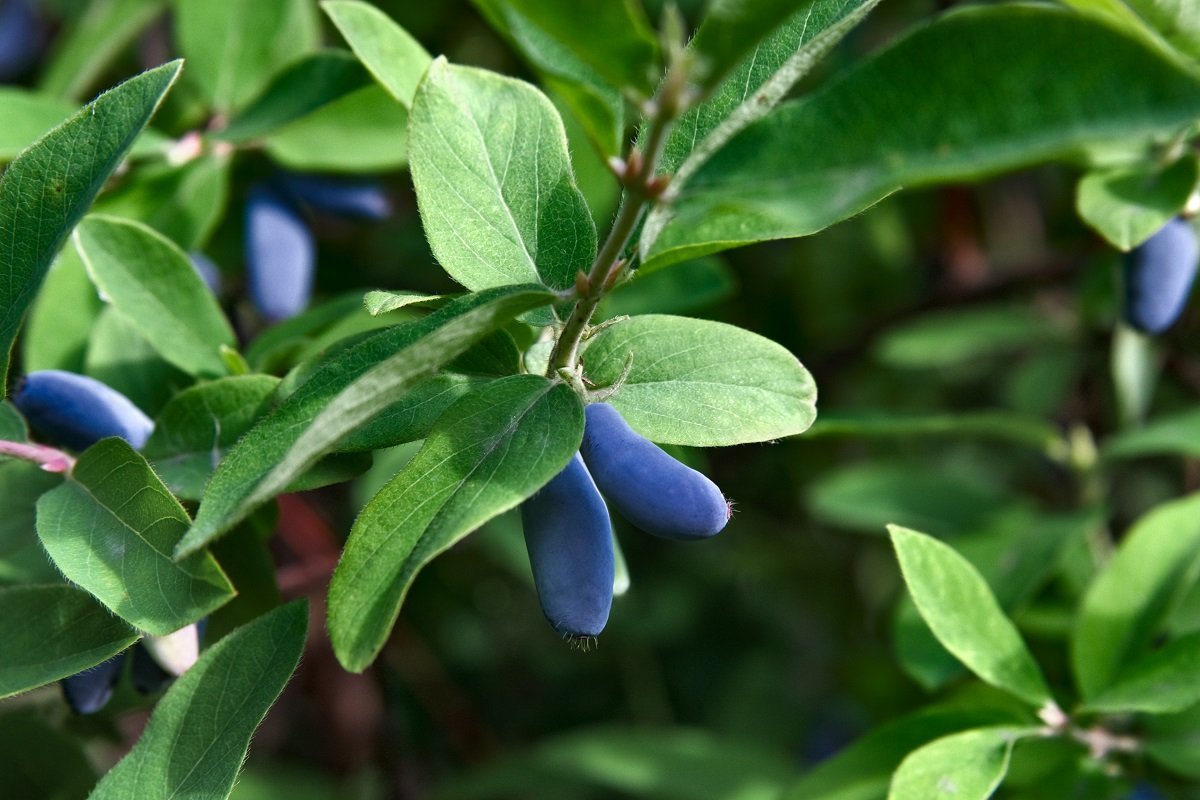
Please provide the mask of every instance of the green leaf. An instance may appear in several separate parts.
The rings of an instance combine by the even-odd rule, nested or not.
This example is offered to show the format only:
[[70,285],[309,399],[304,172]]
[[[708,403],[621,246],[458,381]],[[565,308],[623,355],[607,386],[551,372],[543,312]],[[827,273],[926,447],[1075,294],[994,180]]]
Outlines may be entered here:
[[1200,634],[1194,634],[1171,642],[1122,670],[1111,685],[1085,704],[1083,711],[1102,713],[1122,713],[1139,712],[1159,714],[1180,712],[1200,702],[1200,684],[1196,679],[1200,666]]
[[884,412],[825,412],[808,433],[808,438],[839,436],[861,438],[910,437],[914,439],[929,439],[937,437],[976,439],[1011,443],[1029,447],[1057,457],[1064,446],[1062,435],[1055,426],[1039,418],[1000,410],[937,414],[919,414]]
[[79,100],[112,62],[164,9],[167,0],[93,0],[83,7],[82,13],[75,16],[68,28],[58,39],[48,67],[40,80],[39,91],[51,95]]
[[[791,56],[807,42],[818,41],[817,52],[804,55],[804,71],[810,69],[813,63],[877,2],[856,0],[713,0],[691,46],[691,51],[699,63],[699,83],[704,90],[711,90],[724,80],[718,94],[725,94],[742,74],[771,75],[784,67]],[[781,87],[780,96],[801,76],[787,78],[787,86]],[[751,90],[762,84],[762,79],[752,80]],[[827,41],[824,34],[831,29],[838,30]],[[849,25],[838,24],[847,18],[854,18]],[[754,64],[761,58],[764,64]]]
[[985,358],[999,356],[1063,339],[1067,335],[1059,324],[1027,306],[996,305],[965,309],[957,309],[926,314],[910,322],[893,327],[878,342],[874,351],[877,358],[889,366],[901,369],[944,369],[960,365],[969,365]]
[[1141,458],[1149,456],[1178,455],[1200,459],[1200,409],[1193,409],[1154,419],[1142,427],[1126,429],[1115,434],[1104,442],[1101,450],[1103,457],[1111,459]]
[[203,653],[198,661],[171,686],[156,708],[137,744],[102,780],[88,800],[125,800],[136,797],[151,800],[186,797],[190,800],[223,800],[229,796],[238,772],[245,759],[251,736],[294,672],[304,646],[308,618],[306,602],[296,600],[232,632]]
[[984,709],[965,709],[932,707],[876,728],[803,776],[784,793],[783,800],[878,800],[885,796],[893,772],[908,753],[933,740],[969,727],[1000,723],[1008,720],[1009,715]]
[[527,286],[502,288],[465,297],[415,323],[382,331],[332,357],[273,412],[244,436],[221,464],[208,485],[193,526],[176,550],[179,558],[194,553],[292,482],[322,455],[333,450],[343,438],[395,402],[420,381],[519,314],[553,301],[553,294]]
[[[78,105],[54,96],[35,93],[19,87],[9,86],[0,86],[0,118],[5,119],[5,125],[0,128],[0,164],[10,161],[50,130],[79,110]],[[135,141],[129,153],[131,158],[164,154],[170,140],[151,129],[145,129]]]
[[308,2],[292,0],[173,0],[175,37],[189,65],[189,75],[202,87],[215,110],[224,113],[243,107],[263,90],[274,74],[290,62],[316,49],[319,36],[319,28],[315,7]]
[[80,456],[68,482],[42,496],[37,505],[37,531],[46,550],[62,573],[135,627],[154,635],[166,635],[203,617],[233,597],[232,587],[211,555],[202,552],[175,563],[170,553],[187,529],[190,518],[153,472],[148,463],[123,440],[111,437],[92,446]]
[[199,249],[208,239],[223,215],[228,197],[231,157],[212,152],[180,166],[166,164],[143,167],[130,180],[115,191],[106,194],[96,203],[95,210],[104,214],[125,217],[143,223],[169,238],[185,250]]
[[281,372],[301,360],[300,352],[311,347],[315,340],[324,338],[349,317],[355,316],[362,311],[361,295],[356,292],[350,292],[324,301],[309,308],[300,314],[270,327],[260,335],[246,348],[245,357],[254,370],[268,372]]
[[364,295],[363,302],[364,307],[369,314],[376,316],[400,309],[412,305],[437,304],[447,299],[450,295],[435,295],[415,292],[374,290],[368,292]]
[[340,452],[368,451],[390,447],[424,438],[440,416],[450,405],[467,393],[491,380],[485,377],[457,374],[449,372],[433,376],[417,384],[399,401],[391,405],[372,420],[345,438],[338,446]]
[[114,306],[168,362],[193,375],[214,376],[226,374],[227,367],[220,351],[222,345],[232,348],[236,346],[236,338],[217,301],[178,245],[140,222],[94,214],[80,222],[74,235],[75,243],[93,281]]
[[1172,46],[1191,59],[1200,59],[1200,10],[1188,0],[1126,0],[1131,8],[1138,14],[1160,35]]
[[111,306],[104,306],[89,333],[84,365],[84,373],[110,386],[128,397],[135,405],[152,415],[176,392],[194,382],[191,378],[162,359],[154,348],[127,319]]
[[90,595],[74,586],[60,584],[56,585],[28,585],[0,588],[0,635],[4,640],[5,656],[0,662],[0,697],[6,697],[55,681],[96,665],[127,648],[139,638],[139,634],[118,618],[114,617]]
[[1200,569],[1200,493],[1161,505],[1140,519],[1125,536],[1115,554],[1087,589],[1072,638],[1072,664],[1078,687],[1085,700],[1095,699],[1116,680],[1123,669],[1137,659],[1158,633],[1174,608],[1195,580]]
[[403,106],[394,102],[382,87],[372,85],[351,93],[288,125],[269,136],[264,143],[267,153],[280,164],[293,170],[361,173],[374,173],[401,168],[407,163],[407,128],[408,116]]
[[47,369],[60,369],[82,373],[91,328],[103,305],[74,246],[70,245],[62,249],[50,269],[30,309],[21,340],[22,366],[25,373]]
[[368,84],[371,79],[358,60],[348,53],[338,50],[324,50],[309,55],[285,68],[248,107],[234,117],[227,127],[216,134],[216,138],[235,143],[241,143],[260,138]]
[[210,476],[225,454],[267,409],[267,401],[279,384],[279,378],[263,375],[246,375],[219,379],[186,389],[174,396],[156,418],[154,429],[142,451],[158,474],[178,497],[195,500],[199,499]]
[[[37,499],[44,493],[58,486],[62,479],[59,475],[47,472],[31,463],[3,458],[0,462],[0,583],[58,582],[62,578],[49,560],[37,537],[35,523]],[[8,441],[24,441],[25,437],[4,436]]]
[[21,154],[0,177],[0,249],[10,254],[0,267],[0,386],[6,382],[11,347],[27,309],[66,238],[127,152],[180,71],[181,62],[176,61],[141,74],[105,93]]
[[[995,595],[1000,608],[1009,613],[1022,608],[1060,566],[1067,550],[1086,541],[1086,536],[1104,523],[1102,517],[1094,513],[1057,514],[1051,515],[1017,507],[1010,513],[1002,514],[983,531],[955,539],[955,546],[959,553],[977,569]],[[964,673],[963,664],[940,645],[909,597],[904,597],[898,605],[893,628],[893,637],[901,667],[927,690],[934,691]]]
[[538,71],[548,89],[561,97],[582,124],[598,150],[605,156],[619,155],[624,147],[626,101],[619,88],[610,85],[603,77],[581,60],[562,43],[520,12],[516,6],[503,0],[471,0],[491,25],[507,38],[524,58]]
[[381,85],[406,108],[411,108],[418,84],[431,63],[431,56],[416,40],[382,11],[360,0],[326,0],[321,6],[359,59]]
[[478,69],[454,66],[441,59],[434,61],[417,91],[411,114],[409,149],[410,166],[424,227],[435,257],[451,276],[471,290],[524,282],[542,282],[556,290],[572,286],[577,272],[588,267],[596,252],[596,232],[585,202],[573,179],[562,122],[550,101],[530,84]]
[[999,786],[1007,773],[1014,744],[1021,737],[1035,734],[1037,730],[998,726],[971,730],[943,737],[923,746],[904,759],[893,777],[887,800],[988,800]]
[[491,798],[537,797],[556,798],[632,797],[649,800],[775,800],[791,773],[791,765],[784,755],[757,741],[718,735],[702,729],[660,726],[656,727],[609,724],[559,734],[523,752],[492,759],[439,785],[435,795],[440,800],[485,800]]
[[633,0],[579,0],[573,3],[563,3],[558,0],[500,0],[489,5],[504,15],[510,28],[515,24],[533,27],[569,55],[570,61],[562,65],[554,64],[560,68],[577,61],[593,71],[608,85],[616,89],[632,88],[648,95],[658,78],[658,46],[657,39],[638,3]]
[[1110,168],[1091,172],[1083,177],[1077,187],[1076,204],[1079,215],[1116,248],[1127,251],[1142,243],[1180,212],[1200,179],[1200,161],[1192,154],[1164,167],[1146,166]]
[[[734,137],[686,182],[671,209],[672,215],[655,239],[653,227],[643,231],[642,252],[647,265],[659,265],[756,241],[809,235],[857,213],[902,187],[977,180],[996,173],[1075,154],[1088,145],[1175,134],[1200,116],[1200,78],[1140,39],[1131,37],[1095,18],[1045,6],[1003,5],[956,10],[917,30],[804,99],[784,104]],[[936,99],[913,105],[916,97]]]
[[811,375],[789,351],[768,339],[732,325],[710,321],[660,315],[644,315],[617,323],[595,335],[583,353],[587,377],[597,388],[611,386],[619,380],[631,356],[631,368],[618,391],[609,401],[638,433],[656,442],[696,446],[718,446],[767,441],[804,432],[816,417],[816,387]]
[[1013,624],[1005,615],[985,580],[969,562],[947,545],[926,535],[891,524],[889,528],[905,582],[919,611],[941,643],[984,681],[1038,707],[1052,699],[1041,672]]
[[330,585],[328,626],[335,653],[345,668],[359,673],[372,662],[384,644],[415,576],[428,562],[489,519],[519,504],[557,474],[577,451],[583,434],[583,407],[570,387],[534,375],[516,375],[489,383],[460,399],[443,414],[412,461],[367,504],[355,523]]
[[923,463],[918,466],[912,463],[876,460],[829,471],[808,484],[806,501],[811,515],[829,524],[865,533],[881,534],[888,523],[897,520],[905,526],[930,530],[939,535],[953,535],[972,531],[986,525],[995,516],[1006,511],[1014,501],[1010,495],[973,474]]

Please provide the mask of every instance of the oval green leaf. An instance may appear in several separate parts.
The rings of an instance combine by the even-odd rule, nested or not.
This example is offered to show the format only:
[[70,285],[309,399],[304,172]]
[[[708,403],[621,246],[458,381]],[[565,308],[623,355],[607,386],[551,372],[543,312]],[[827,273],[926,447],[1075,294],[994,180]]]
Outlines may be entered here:
[[763,337],[726,323],[663,315],[644,315],[621,321],[603,330],[591,341],[583,355],[587,378],[599,389],[616,384],[631,357],[631,367],[622,385],[609,401],[639,433],[656,442],[695,446],[720,446],[767,441],[804,432],[816,419],[816,386],[811,375],[787,349]]

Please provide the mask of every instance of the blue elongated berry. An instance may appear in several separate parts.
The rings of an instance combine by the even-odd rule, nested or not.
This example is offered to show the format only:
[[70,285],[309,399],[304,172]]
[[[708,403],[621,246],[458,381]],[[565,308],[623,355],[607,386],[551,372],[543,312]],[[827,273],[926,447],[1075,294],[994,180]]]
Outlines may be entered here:
[[125,657],[125,653],[121,653],[93,667],[59,681],[65,701],[75,713],[83,715],[93,714],[101,710],[112,697]]
[[606,505],[581,458],[577,453],[564,469],[537,493],[522,503],[521,512],[525,541],[540,603],[545,616],[556,630],[565,635],[579,639],[597,636],[605,626],[611,609],[614,575],[614,558],[611,525]]
[[729,505],[718,487],[704,475],[684,465],[657,446],[632,430],[616,409],[605,402],[587,405],[585,432],[580,452],[601,493],[617,511],[631,523],[649,533],[666,538],[687,540],[708,537],[720,531],[730,518]]
[[1176,217],[1142,244],[1132,250],[1125,259],[1126,319],[1133,326],[1147,333],[1160,333],[1172,325],[1181,314],[1189,295],[1200,260],[1200,249],[1194,229],[1186,220]]
[[315,269],[315,245],[311,234],[298,212],[276,189],[260,183],[250,190],[246,208],[246,258],[251,299],[261,314],[272,322],[290,318],[306,309],[312,294]]
[[391,214],[392,206],[387,194],[377,183],[370,181],[337,180],[320,176],[296,174],[285,174],[278,179],[281,186],[318,211],[346,217],[373,220],[384,219]]
[[123,438],[135,449],[142,449],[153,428],[153,421],[122,394],[93,378],[58,370],[31,372],[19,381],[11,399],[38,434],[51,442],[76,450],[84,450],[104,437],[117,436]]
[[0,0],[0,83],[6,82],[19,76],[35,61],[41,49],[42,41],[42,34],[37,16],[31,0]]

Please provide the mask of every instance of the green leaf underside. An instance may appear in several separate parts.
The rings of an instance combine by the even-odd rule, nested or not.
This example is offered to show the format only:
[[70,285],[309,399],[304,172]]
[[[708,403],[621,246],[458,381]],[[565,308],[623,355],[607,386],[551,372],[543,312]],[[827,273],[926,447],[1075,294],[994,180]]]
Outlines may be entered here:
[[315,49],[318,41],[319,29],[315,7],[309,3],[289,0],[256,0],[250,3],[239,0],[173,0],[174,32],[179,48],[188,61],[189,74],[204,91],[216,111],[226,113],[244,106],[261,92],[276,72],[292,61]]
[[356,521],[330,586],[328,627],[337,658],[349,671],[365,670],[382,648],[414,577],[430,560],[491,518],[517,505],[540,488],[563,468],[578,449],[583,433],[583,408],[571,388],[533,375],[516,375],[494,381],[466,395],[444,413],[410,463],[369,502]]
[[294,672],[304,646],[307,624],[307,605],[299,600],[271,612],[233,631],[203,653],[198,662],[173,684],[156,707],[150,721],[132,750],[103,779],[88,800],[125,800],[136,797],[151,800],[186,797],[190,800],[222,800],[228,798],[246,755],[251,736]]
[[1104,713],[1122,713],[1139,712],[1160,714],[1180,712],[1200,702],[1200,683],[1195,679],[1200,672],[1200,634],[1193,634],[1171,642],[1131,665],[1122,668],[1113,683],[1085,706],[1086,711]]
[[407,163],[406,131],[408,116],[403,106],[393,102],[382,87],[372,85],[353,92],[290,124],[269,136],[264,143],[267,153],[283,166],[296,170],[325,171],[351,173],[373,173],[398,169]]
[[766,441],[804,432],[816,418],[816,386],[810,374],[787,349],[757,334],[724,323],[662,315],[644,315],[625,320],[601,331],[588,345],[583,356],[587,377],[596,387],[608,387],[619,379],[632,352],[631,369],[623,386],[609,401],[635,430],[655,442],[696,446],[717,446]]
[[554,295],[536,287],[502,287],[459,299],[418,322],[386,329],[330,359],[270,415],[248,432],[213,474],[193,526],[177,549],[177,558],[192,553],[229,528],[300,475],[322,454],[332,451],[344,437],[401,398],[414,385],[519,314],[552,302]]
[[893,773],[905,756],[928,742],[970,727],[1003,723],[1009,720],[1011,715],[986,709],[933,708],[925,709],[875,729],[817,766],[794,783],[783,796],[784,800],[878,800],[885,795]]
[[5,384],[12,344],[26,311],[71,229],[86,211],[108,177],[124,157],[180,71],[181,62],[176,61],[144,73],[103,94],[21,154],[0,177],[0,287],[0,385]]
[[264,375],[246,375],[219,379],[188,388],[175,395],[156,418],[154,430],[143,448],[143,453],[166,484],[183,499],[199,499],[207,481],[223,456],[265,411],[265,404],[280,382],[276,377]]
[[1090,173],[1082,178],[1077,188],[1076,205],[1080,216],[1118,249],[1127,251],[1142,243],[1181,211],[1200,178],[1200,162],[1192,155],[1180,159],[1165,168],[1155,168],[1146,166],[1115,168]]
[[1019,737],[1033,734],[1034,730],[997,726],[966,731],[941,738],[923,746],[904,759],[893,777],[887,800],[988,800],[997,789],[1007,773],[1014,745]]
[[473,290],[514,283],[540,282],[558,290],[572,286],[577,272],[588,267],[596,252],[596,232],[585,201],[573,178],[562,121],[550,101],[530,84],[482,70],[451,65],[442,59],[435,60],[417,90],[411,113],[409,133],[409,160],[424,228],[437,260],[456,281]]
[[[805,99],[783,105],[733,138],[689,180],[673,207],[674,215],[643,255],[648,264],[666,263],[751,242],[812,234],[858,212],[902,187],[978,179],[998,172],[1074,154],[1086,144],[1170,134],[1200,117],[1200,79],[1150,46],[1093,18],[1049,6],[963,8],[921,28]],[[938,97],[937,104],[913,104],[912,97]]]
[[413,386],[400,401],[391,405],[372,420],[347,436],[337,447],[340,452],[370,451],[390,447],[424,438],[441,414],[456,400],[492,379],[484,376],[465,375],[449,372],[433,376]]
[[1090,701],[1114,683],[1123,667],[1133,662],[1154,639],[1166,619],[1195,579],[1200,568],[1200,495],[1195,494],[1158,507],[1137,521],[1104,569],[1093,581],[1085,594],[1071,643],[1072,664],[1077,684],[1084,699]]
[[140,222],[101,215],[90,215],[79,224],[74,237],[76,246],[93,281],[122,316],[170,363],[193,375],[214,376],[225,374],[227,367],[220,353],[220,346],[236,347],[236,338],[216,299],[191,264],[186,253],[168,239]]
[[1004,614],[987,584],[972,565],[950,547],[933,538],[892,524],[889,528],[906,585],[921,615],[942,644],[983,680],[1036,706],[1052,699],[1044,677],[1013,624]]
[[178,562],[171,559],[173,549],[188,528],[188,515],[141,457],[122,439],[108,438],[91,447],[81,455],[68,482],[42,496],[37,505],[37,529],[44,547],[62,573],[136,628],[155,635],[166,635],[203,617],[233,597],[233,589],[212,556],[202,552]]
[[217,138],[233,142],[245,142],[262,137],[368,84],[371,78],[360,62],[350,54],[339,50],[324,50],[310,55],[290,65],[274,78],[258,98],[234,118],[225,129],[216,134]]
[[417,41],[383,12],[373,6],[358,0],[327,0],[322,7],[356,55],[381,85],[406,108],[410,108],[419,82],[431,63],[431,57]]
[[0,662],[0,697],[7,697],[68,676],[93,666],[124,650],[137,640],[140,634],[108,611],[86,592],[66,584],[53,585],[25,585],[0,589],[0,636],[4,642],[5,656]]
[[448,295],[434,295],[416,292],[400,291],[374,290],[366,293],[363,299],[363,305],[369,314],[375,316],[383,314],[413,305],[436,304],[448,298]]

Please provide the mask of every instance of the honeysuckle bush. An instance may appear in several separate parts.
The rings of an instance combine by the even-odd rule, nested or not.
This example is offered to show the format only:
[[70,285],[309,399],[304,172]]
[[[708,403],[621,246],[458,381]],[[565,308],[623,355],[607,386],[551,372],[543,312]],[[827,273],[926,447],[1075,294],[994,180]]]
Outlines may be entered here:
[[[874,0],[744,0],[645,8],[636,1],[473,0],[472,6],[296,0],[7,1],[0,17],[28,27],[0,91],[0,375],[11,399],[0,408],[0,697],[6,797],[278,797],[301,781],[320,796],[564,796],[863,798],[1192,796],[1200,767],[1200,506],[1193,490],[1200,447],[1194,314],[1157,336],[1129,324],[1120,258],[1197,209],[1200,19],[1189,5],[1134,1],[964,5],[944,11]],[[585,405],[608,402],[635,432],[716,478],[738,512],[714,540],[658,546],[616,519],[612,616],[598,653],[574,654],[540,620],[514,511],[572,462],[584,437]],[[87,375],[126,395],[154,423],[149,438],[106,437],[77,452],[30,410],[40,384],[23,377],[53,370]],[[164,690],[141,696],[118,674],[113,701],[92,717],[71,715],[54,685],[208,619],[200,657]],[[372,220],[326,218],[302,201],[305,193],[340,186],[368,192]],[[193,263],[220,266],[207,285]]]

